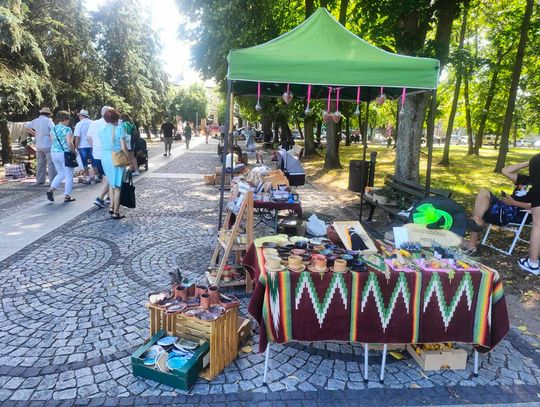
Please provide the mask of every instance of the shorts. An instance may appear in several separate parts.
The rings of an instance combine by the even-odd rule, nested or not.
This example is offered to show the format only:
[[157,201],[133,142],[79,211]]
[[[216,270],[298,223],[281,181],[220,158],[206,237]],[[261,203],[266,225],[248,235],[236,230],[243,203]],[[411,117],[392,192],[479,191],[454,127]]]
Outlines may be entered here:
[[163,139],[165,146],[169,146],[172,145],[173,142],[173,138],[171,137],[163,137]]
[[92,149],[93,148],[89,147],[87,148],[79,148],[78,151],[81,157],[81,159],[86,168],[87,164],[88,166],[88,160],[90,160],[92,164],[92,166],[95,166],[95,160],[92,154]]
[[518,210],[520,208],[506,204],[490,192],[490,205],[483,217],[483,220],[487,223],[495,225],[502,226],[506,225],[509,223],[520,223],[524,214]]

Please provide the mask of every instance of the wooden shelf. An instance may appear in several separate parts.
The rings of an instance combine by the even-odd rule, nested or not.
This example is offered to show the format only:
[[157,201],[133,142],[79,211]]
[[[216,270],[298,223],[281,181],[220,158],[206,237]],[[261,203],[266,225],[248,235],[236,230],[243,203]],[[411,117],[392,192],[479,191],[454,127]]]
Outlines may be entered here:
[[[246,285],[246,283],[245,279],[237,280],[232,280],[231,282],[227,283],[225,283],[222,278],[219,285],[221,287],[247,286]],[[207,270],[206,275],[207,279],[210,285],[215,285],[216,281],[216,277],[209,272]]]
[[[247,245],[241,244],[240,245],[236,244],[232,246],[231,250],[238,251],[243,251],[247,250]],[[227,243],[218,238],[218,240],[220,244],[223,248],[224,250],[227,246]]]

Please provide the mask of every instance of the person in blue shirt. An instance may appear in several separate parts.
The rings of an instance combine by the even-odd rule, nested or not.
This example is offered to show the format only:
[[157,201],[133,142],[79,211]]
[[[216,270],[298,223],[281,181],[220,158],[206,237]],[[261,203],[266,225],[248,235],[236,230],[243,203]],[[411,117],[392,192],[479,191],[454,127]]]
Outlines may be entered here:
[[64,202],[71,202],[76,200],[71,196],[73,184],[73,176],[74,168],[65,166],[64,152],[70,151],[74,153],[76,152],[72,130],[69,126],[70,118],[69,112],[65,111],[59,111],[56,115],[58,124],[53,127],[50,133],[51,150],[51,158],[54,164],[57,173],[52,182],[49,189],[46,194],[48,200],[54,203],[54,191],[59,188],[62,181],[64,181]]

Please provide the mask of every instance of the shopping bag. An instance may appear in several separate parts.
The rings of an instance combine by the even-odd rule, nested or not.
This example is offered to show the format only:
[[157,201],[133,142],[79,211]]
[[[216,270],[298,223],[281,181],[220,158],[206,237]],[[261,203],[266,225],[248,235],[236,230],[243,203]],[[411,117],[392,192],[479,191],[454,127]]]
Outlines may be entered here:
[[131,171],[126,171],[125,176],[122,182],[120,194],[120,205],[129,208],[135,208],[136,206],[135,188],[133,184],[133,179]]

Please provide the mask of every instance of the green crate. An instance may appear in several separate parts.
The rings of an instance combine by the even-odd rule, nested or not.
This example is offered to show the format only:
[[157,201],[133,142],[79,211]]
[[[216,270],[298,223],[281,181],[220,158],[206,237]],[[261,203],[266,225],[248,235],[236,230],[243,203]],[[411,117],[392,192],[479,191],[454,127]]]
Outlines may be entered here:
[[161,330],[148,340],[136,351],[131,356],[132,371],[135,376],[143,377],[172,387],[187,391],[194,385],[200,373],[204,367],[204,357],[209,354],[209,342],[204,342],[204,344],[199,346],[193,356],[189,361],[182,369],[173,371],[169,373],[160,372],[153,367],[145,366],[142,357],[147,350],[152,346],[156,344],[158,340],[167,335],[166,330]]

